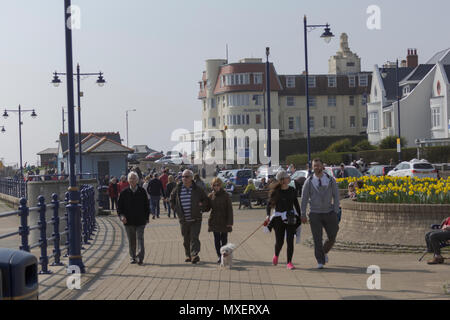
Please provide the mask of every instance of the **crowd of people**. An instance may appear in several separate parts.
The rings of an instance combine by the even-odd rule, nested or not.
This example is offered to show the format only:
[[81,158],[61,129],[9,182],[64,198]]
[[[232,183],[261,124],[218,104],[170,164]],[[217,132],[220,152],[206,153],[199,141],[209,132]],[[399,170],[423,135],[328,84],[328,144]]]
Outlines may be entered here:
[[[211,182],[211,192],[207,192],[205,183],[200,176],[187,169],[175,173],[164,167],[159,172],[152,170],[140,180],[138,171],[134,167],[127,176],[122,176],[119,182],[116,177],[111,179],[108,189],[112,206],[116,208],[118,215],[125,226],[128,238],[131,263],[143,264],[145,254],[144,241],[145,225],[149,223],[151,215],[153,220],[160,218],[161,212],[160,204],[161,199],[169,217],[178,218],[185,255],[185,261],[194,264],[199,263],[201,244],[199,238],[204,212],[210,212],[207,231],[212,233],[219,264],[221,255],[220,248],[228,243],[228,238],[233,226],[233,208],[231,198],[235,186],[229,181],[225,183],[216,176]],[[277,265],[280,253],[285,241],[287,248],[287,269],[296,269],[293,264],[294,246],[294,238],[299,239],[302,224],[309,222],[313,239],[315,256],[318,269],[323,269],[328,262],[328,254],[336,241],[339,229],[340,213],[340,205],[339,192],[336,180],[325,171],[324,163],[319,159],[313,159],[312,164],[312,173],[306,178],[301,195],[301,203],[299,203],[296,189],[288,185],[291,181],[288,171],[281,170],[267,182],[263,179],[258,188],[268,190],[268,200],[266,204],[267,217],[264,223],[266,233],[274,231],[275,239],[273,265]],[[439,244],[443,239],[450,239],[450,217],[441,223],[440,229],[426,234],[427,249],[435,254],[428,264],[438,264],[443,262]],[[346,198],[356,199],[357,189],[363,187],[362,181],[349,183]],[[251,179],[243,193],[248,193],[257,189]],[[327,239],[323,243],[323,231],[325,231]],[[306,210],[309,203],[308,216]]]

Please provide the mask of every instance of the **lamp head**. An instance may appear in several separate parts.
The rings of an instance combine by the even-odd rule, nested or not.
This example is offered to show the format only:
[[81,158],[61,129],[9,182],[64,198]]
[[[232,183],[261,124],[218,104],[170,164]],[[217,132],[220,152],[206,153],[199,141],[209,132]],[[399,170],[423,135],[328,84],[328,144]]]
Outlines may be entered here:
[[104,86],[106,82],[103,77],[101,71],[100,74],[98,78],[97,83],[100,87],[103,87]]
[[32,111],[31,117],[34,119],[37,117],[37,113],[36,115],[34,108]]
[[57,87],[61,84],[61,80],[59,78],[56,72],[55,71],[54,76],[52,82],[52,84],[56,87]]
[[3,114],[3,116],[6,120],[7,119],[9,115],[8,114],[6,110],[5,110]]
[[321,36],[327,44],[330,43],[331,40],[334,36],[332,32],[331,33],[329,25],[327,22],[324,33]]

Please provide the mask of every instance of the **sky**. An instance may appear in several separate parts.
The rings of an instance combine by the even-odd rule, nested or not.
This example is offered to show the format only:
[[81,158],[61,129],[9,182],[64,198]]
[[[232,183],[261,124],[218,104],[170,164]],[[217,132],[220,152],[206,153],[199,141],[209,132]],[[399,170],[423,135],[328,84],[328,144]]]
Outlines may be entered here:
[[[195,121],[201,120],[201,104],[197,98],[199,89],[198,83],[205,68],[205,60],[226,58],[226,44],[229,49],[229,63],[245,57],[265,58],[265,47],[271,47],[270,61],[274,63],[277,74],[298,74],[304,70],[303,15],[307,15],[309,24],[329,24],[336,37],[327,45],[320,37],[322,29],[313,30],[308,34],[309,70],[311,74],[328,72],[328,59],[338,51],[340,33],[348,33],[350,49],[361,57],[363,71],[372,71],[374,65],[405,58],[408,48],[418,48],[419,63],[424,63],[437,52],[450,47],[450,36],[447,23],[450,4],[448,0],[423,1],[419,0],[341,0],[302,1],[298,0],[170,0],[164,1],[142,0],[71,0],[80,10],[80,29],[73,30],[73,48],[74,64],[80,63],[81,72],[92,73],[102,71],[107,83],[102,89],[96,85],[96,77],[83,78],[80,85],[84,94],[81,103],[83,132],[119,132],[126,146],[126,110],[133,109],[138,111],[129,113],[129,145],[146,144],[152,149],[168,151],[177,143],[170,140],[172,131],[181,128],[192,131]],[[38,158],[37,153],[47,148],[54,147],[62,129],[61,108],[67,105],[66,77],[61,77],[63,83],[58,89],[51,85],[53,71],[65,72],[64,0],[15,0],[0,2],[0,38],[3,44],[0,54],[0,110],[17,109],[19,104],[25,109],[35,109],[38,116],[35,120],[30,117],[31,113],[24,113],[22,130],[23,162],[35,164]],[[9,119],[0,118],[0,125],[5,127],[6,133],[0,135],[0,160],[9,165],[19,163],[18,113],[9,113]],[[372,14],[366,11],[371,4],[380,8],[380,29],[372,30],[367,27],[367,21]]]

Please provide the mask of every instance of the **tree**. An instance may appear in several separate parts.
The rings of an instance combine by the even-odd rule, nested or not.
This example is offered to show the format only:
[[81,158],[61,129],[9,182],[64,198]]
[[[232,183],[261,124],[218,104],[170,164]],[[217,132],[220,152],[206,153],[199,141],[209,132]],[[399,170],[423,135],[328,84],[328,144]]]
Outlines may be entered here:
[[325,152],[334,153],[347,152],[351,152],[352,150],[352,144],[350,139],[348,138],[347,138],[335,142],[328,147],[325,151]]
[[376,148],[376,146],[370,144],[370,142],[366,139],[361,141],[353,147],[354,151],[358,152],[359,151],[375,150]]

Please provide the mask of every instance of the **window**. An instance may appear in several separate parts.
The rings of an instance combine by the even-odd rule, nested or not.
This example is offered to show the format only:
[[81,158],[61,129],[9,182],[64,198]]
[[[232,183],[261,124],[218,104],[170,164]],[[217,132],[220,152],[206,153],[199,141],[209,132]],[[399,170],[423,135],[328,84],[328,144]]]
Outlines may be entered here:
[[255,105],[259,105],[257,106],[263,105],[263,95],[253,95],[253,101],[255,101]]
[[249,125],[250,123],[250,117],[248,113],[246,116],[246,124]]
[[289,117],[288,120],[288,126],[289,130],[294,130],[294,117]]
[[363,117],[362,120],[362,127],[366,128],[367,126],[367,117]]
[[328,76],[328,87],[336,87],[336,76]]
[[233,115],[232,124],[232,125],[236,125],[237,124],[237,120],[236,115]]
[[298,115],[296,118],[296,124],[297,132],[300,132],[300,127],[301,129],[300,122],[300,118]]
[[330,116],[330,128],[334,128],[332,129],[336,128],[336,117],[334,116]]
[[225,76],[223,75],[219,78],[221,79],[220,86],[220,87],[224,87],[225,80]]
[[336,96],[328,96],[328,106],[331,107],[336,107]]
[[405,86],[403,89],[403,95],[405,95],[409,94],[410,90],[410,87],[409,86]]
[[216,127],[216,119],[214,118],[212,118],[212,127]]
[[379,130],[378,113],[379,112],[372,112],[370,113],[369,114],[369,132],[378,132]]
[[384,124],[383,128],[391,128],[392,126],[392,121],[391,112],[385,112],[383,113],[384,117]]
[[355,97],[353,96],[349,96],[349,104],[350,106],[354,106],[355,102]]
[[248,106],[250,97],[248,94],[232,94],[227,96],[228,98],[228,105],[231,106]]
[[349,83],[349,87],[355,87],[356,85],[356,81],[355,76],[350,76],[348,77]]
[[206,110],[206,102],[207,101],[203,100],[203,108],[205,112]]
[[295,77],[293,76],[287,76],[286,79],[286,87],[289,88],[295,88]]
[[323,127],[327,128],[328,126],[328,116],[324,116],[323,119]]
[[253,74],[254,80],[254,84],[262,84],[263,82],[263,74],[261,73],[255,73]]
[[256,114],[255,117],[255,123],[257,124],[261,124],[261,115],[260,114]]
[[356,126],[356,117],[354,116],[350,116],[350,128],[355,128]]
[[308,87],[311,88],[315,88],[316,86],[316,77],[314,76],[308,76]]
[[250,74],[248,73],[243,73],[239,74],[226,74],[225,77],[225,84],[226,86],[235,85],[241,85],[250,84]]
[[309,96],[309,106],[312,107],[316,107],[316,97],[314,96]]
[[440,115],[440,108],[432,108],[432,126],[433,128],[437,128],[441,126]]
[[314,121],[314,117],[310,117],[310,130],[313,131],[314,131],[314,127],[315,123]]
[[210,108],[214,108],[216,105],[215,101],[216,102],[217,101],[213,98],[211,98],[209,102],[210,102]]
[[295,97],[291,96],[289,96],[285,99],[287,99],[287,106],[295,106]]
[[368,85],[368,75],[366,74],[363,74],[359,75],[359,86],[362,87],[367,87]]

